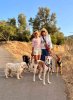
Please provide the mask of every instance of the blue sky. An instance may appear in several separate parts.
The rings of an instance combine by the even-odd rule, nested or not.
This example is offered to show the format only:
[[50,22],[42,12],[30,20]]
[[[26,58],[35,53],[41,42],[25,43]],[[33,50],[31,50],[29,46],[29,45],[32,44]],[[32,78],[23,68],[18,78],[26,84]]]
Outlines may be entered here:
[[38,7],[48,7],[50,9],[51,13],[54,12],[56,13],[57,17],[57,24],[60,28],[61,26],[61,31],[63,32],[65,36],[72,35],[73,33],[72,34],[73,30],[73,0],[0,0],[0,20],[8,20],[6,19],[15,17],[17,20],[18,14],[23,13],[26,15],[27,19],[27,22],[31,16],[32,17],[34,18],[38,11]]

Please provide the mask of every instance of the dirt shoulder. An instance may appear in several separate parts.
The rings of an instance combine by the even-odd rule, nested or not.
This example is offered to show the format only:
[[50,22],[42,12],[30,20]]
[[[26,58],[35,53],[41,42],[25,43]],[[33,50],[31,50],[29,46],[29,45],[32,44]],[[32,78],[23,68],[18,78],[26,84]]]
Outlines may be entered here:
[[64,55],[63,62],[63,78],[66,84],[66,88],[67,86],[66,91],[68,99],[69,100],[73,100],[73,55],[68,52],[68,53]]

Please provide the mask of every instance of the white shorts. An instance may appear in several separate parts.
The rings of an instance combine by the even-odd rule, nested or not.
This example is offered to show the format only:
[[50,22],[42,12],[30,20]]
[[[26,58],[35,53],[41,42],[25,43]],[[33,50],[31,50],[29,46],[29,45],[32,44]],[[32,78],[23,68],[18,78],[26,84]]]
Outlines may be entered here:
[[33,51],[33,55],[41,55],[41,49],[34,49]]

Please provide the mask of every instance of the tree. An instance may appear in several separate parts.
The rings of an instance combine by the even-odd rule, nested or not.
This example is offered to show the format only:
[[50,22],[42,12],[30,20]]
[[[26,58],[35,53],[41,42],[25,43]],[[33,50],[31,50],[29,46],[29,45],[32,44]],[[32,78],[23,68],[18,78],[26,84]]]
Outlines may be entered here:
[[26,27],[26,18],[24,14],[19,14],[18,17],[18,23],[19,27],[22,27],[25,31]]
[[52,36],[51,34],[51,39],[53,44],[56,44],[57,42],[57,38],[55,34],[53,34]]
[[4,23],[0,24],[0,40],[2,40],[9,41],[11,36],[15,34],[16,32],[16,28],[15,28],[12,26],[8,25],[7,21],[6,23]]
[[62,32],[58,32],[56,33],[57,43],[55,44],[59,45],[64,44],[64,34]]
[[51,9],[47,8],[40,7],[36,16],[34,17],[36,18],[30,18],[29,20],[29,24],[32,26],[33,30],[34,31],[38,29],[39,30],[44,27],[45,28],[47,29],[49,33],[55,33],[58,29],[56,26],[56,14],[54,13],[50,14],[50,10]]
[[17,34],[17,40],[20,41],[24,41],[28,42],[30,39],[30,31],[29,30],[25,30],[22,34],[18,33]]
[[28,30],[24,31],[23,35],[24,41],[28,42],[30,39],[30,32],[31,31]]
[[9,25],[16,27],[16,19],[14,18],[9,18],[7,22]]
[[23,41],[27,41],[28,43],[30,35],[30,31],[26,29],[28,28],[27,27],[26,18],[24,14],[19,14],[18,17],[18,31],[17,36],[18,34],[18,40]]

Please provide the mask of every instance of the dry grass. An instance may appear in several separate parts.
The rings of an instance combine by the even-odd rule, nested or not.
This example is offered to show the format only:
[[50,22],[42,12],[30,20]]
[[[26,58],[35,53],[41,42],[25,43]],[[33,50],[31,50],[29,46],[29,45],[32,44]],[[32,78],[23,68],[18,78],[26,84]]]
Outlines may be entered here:
[[67,88],[66,90],[68,91],[66,91],[67,93],[68,100],[73,100],[73,52],[72,48],[69,52],[69,50],[64,53],[63,58],[63,78],[65,81]]
[[19,42],[15,41],[11,42],[13,41],[9,42],[3,46],[14,56],[14,57],[18,59],[22,57],[22,55],[26,55],[25,54],[30,56],[31,52],[31,43],[23,42]]

